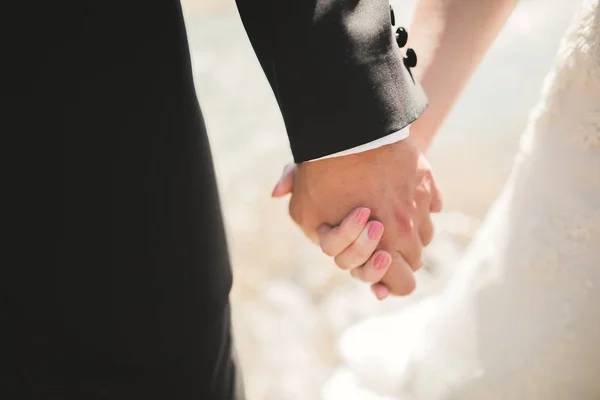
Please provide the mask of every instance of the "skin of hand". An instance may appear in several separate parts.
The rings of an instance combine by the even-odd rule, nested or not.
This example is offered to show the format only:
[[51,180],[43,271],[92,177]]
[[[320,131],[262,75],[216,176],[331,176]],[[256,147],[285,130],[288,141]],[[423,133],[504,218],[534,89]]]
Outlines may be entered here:
[[377,283],[383,279],[389,268],[392,259],[390,254],[382,250],[376,250],[383,232],[383,226],[379,221],[368,221],[371,212],[368,208],[360,207],[351,212],[342,222],[339,226],[333,227],[322,225],[319,229],[319,243],[323,251],[333,255],[337,265],[357,265],[349,271],[354,278],[371,285],[372,291],[379,300],[385,299],[390,293],[384,284]]
[[[372,210],[362,207],[357,207],[337,226],[321,225],[318,230],[318,241],[322,251],[333,256],[337,265],[356,265],[350,269],[350,273],[354,278],[371,285],[371,290],[379,300],[383,300],[389,296],[389,292],[385,284],[379,283],[383,278],[388,270],[391,263],[391,255],[385,251],[376,249],[383,233],[383,224],[377,221],[368,221]],[[295,164],[289,164],[285,169],[281,178],[273,193],[273,197],[281,197],[291,192],[293,185],[293,175],[295,171]]]
[[[457,0],[420,0],[411,25],[408,47],[413,47],[419,49],[419,62],[417,67],[412,69],[413,74],[421,83],[429,99],[429,107],[418,120],[411,125],[411,137],[415,146],[424,151],[428,148],[435,134],[484,55],[515,7],[517,0],[495,0],[482,2]],[[324,241],[322,232],[330,232],[328,241],[339,243],[335,249],[322,248],[325,253],[334,256],[338,265],[342,263],[355,265],[367,259],[363,252],[370,248],[370,244],[357,242],[358,233],[353,236],[349,233],[352,229],[324,225],[314,241]],[[283,176],[273,193],[275,197],[283,196],[293,190],[295,165],[285,171]],[[379,299],[388,295],[387,285],[378,282],[371,287]],[[348,247],[342,251],[343,257],[333,250],[339,250],[345,243]],[[396,252],[394,264],[403,264]],[[427,243],[426,236],[421,242]]]
[[360,206],[371,209],[371,218],[386,226],[376,249],[385,251],[391,257],[391,264],[381,282],[392,295],[406,295],[411,293],[415,286],[413,272],[421,266],[422,248],[432,240],[433,227],[430,217],[430,212],[438,212],[441,208],[441,198],[428,163],[422,154],[407,138],[399,142],[356,154],[302,163],[286,171],[273,193],[273,197],[279,197],[291,191],[289,210],[292,218],[310,239],[321,245],[325,254],[336,257],[336,262],[341,269],[352,270],[364,264],[353,257],[338,257],[340,249],[320,243],[319,230],[323,226],[338,226],[353,209]]

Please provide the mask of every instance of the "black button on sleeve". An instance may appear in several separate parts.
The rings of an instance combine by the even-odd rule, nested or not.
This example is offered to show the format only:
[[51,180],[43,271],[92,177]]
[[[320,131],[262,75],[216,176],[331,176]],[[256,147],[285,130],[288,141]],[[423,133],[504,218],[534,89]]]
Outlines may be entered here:
[[404,59],[404,63],[407,68],[414,68],[417,64],[417,56],[414,50],[410,48],[406,51],[406,56]]
[[396,31],[396,40],[397,44],[400,48],[404,47],[407,43],[408,39],[408,35],[406,31],[403,27],[399,27]]

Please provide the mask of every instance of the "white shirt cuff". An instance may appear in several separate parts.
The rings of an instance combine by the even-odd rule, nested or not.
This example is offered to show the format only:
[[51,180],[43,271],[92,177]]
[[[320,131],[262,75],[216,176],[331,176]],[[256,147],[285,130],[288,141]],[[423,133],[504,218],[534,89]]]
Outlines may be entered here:
[[356,147],[349,149],[333,154],[318,158],[313,160],[309,160],[309,162],[318,160],[349,155],[367,151],[375,149],[385,145],[393,144],[401,140],[406,139],[409,135],[409,125],[402,129],[393,133],[383,137]]

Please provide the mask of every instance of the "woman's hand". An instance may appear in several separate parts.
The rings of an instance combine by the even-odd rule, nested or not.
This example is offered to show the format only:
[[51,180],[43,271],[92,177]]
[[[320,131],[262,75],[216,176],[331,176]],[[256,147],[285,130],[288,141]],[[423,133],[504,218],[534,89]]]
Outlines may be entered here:
[[[364,207],[359,207],[354,210],[337,226],[322,225],[318,231],[318,243],[324,253],[334,258],[336,264],[343,270],[349,271],[353,277],[371,285],[372,290],[377,298],[382,300],[388,296],[389,292],[386,286],[380,282],[386,273],[392,261],[390,254],[377,248],[384,229],[383,225],[377,221],[369,221],[371,210]],[[293,176],[296,166],[292,164],[287,166],[280,181],[273,190],[273,197],[281,197],[291,192],[293,188]]]
[[372,290],[378,299],[382,300],[388,296],[389,292],[386,286],[380,282],[385,275],[392,261],[390,254],[382,250],[376,250],[385,227],[378,221],[369,221],[370,209],[363,207],[359,207],[351,212],[342,222],[339,226],[334,227],[323,225],[319,228],[318,234],[320,247],[325,254],[334,257],[335,263],[343,270],[347,270],[355,278],[371,285]]

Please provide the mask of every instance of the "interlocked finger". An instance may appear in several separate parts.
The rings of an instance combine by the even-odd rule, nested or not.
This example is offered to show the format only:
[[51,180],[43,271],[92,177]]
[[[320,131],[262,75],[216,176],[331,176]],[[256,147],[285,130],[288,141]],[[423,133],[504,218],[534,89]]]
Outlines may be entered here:
[[371,257],[363,266],[351,270],[351,275],[355,278],[365,283],[374,284],[382,280],[391,263],[391,256],[386,251],[376,251]]
[[384,230],[383,225],[377,221],[370,221],[365,227],[357,238],[350,246],[337,256],[335,257],[335,261],[338,266],[345,270],[350,270],[365,264],[371,257],[378,245]]
[[318,232],[319,236],[319,243],[322,250],[325,254],[333,257],[337,257],[355,241],[358,239],[366,225],[370,214],[370,209],[362,207],[356,209],[345,218],[340,225],[332,228],[326,225],[320,227]]

